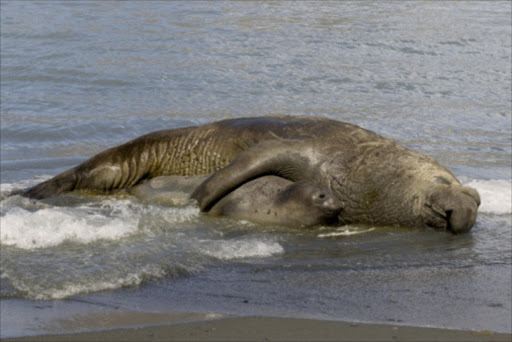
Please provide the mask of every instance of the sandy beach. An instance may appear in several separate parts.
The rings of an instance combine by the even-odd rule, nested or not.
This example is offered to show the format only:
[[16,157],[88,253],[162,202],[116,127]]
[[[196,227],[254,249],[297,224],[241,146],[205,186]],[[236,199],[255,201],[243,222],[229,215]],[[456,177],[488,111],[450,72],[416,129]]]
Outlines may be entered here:
[[301,319],[258,317],[230,317],[219,319],[182,323],[175,323],[135,328],[107,330],[95,332],[49,335],[4,339],[6,341],[511,341],[512,334],[496,333],[484,330],[476,332],[434,328],[412,327],[376,324],[367,324]]

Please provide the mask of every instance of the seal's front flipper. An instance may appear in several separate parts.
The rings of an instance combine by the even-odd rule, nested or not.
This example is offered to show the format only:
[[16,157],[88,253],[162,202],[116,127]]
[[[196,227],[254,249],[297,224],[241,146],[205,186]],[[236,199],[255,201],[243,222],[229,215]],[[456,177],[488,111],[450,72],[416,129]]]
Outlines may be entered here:
[[213,174],[198,187],[191,196],[197,200],[202,211],[206,211],[210,208],[219,200],[234,189],[247,182],[258,177],[269,175],[275,175],[292,181],[296,181],[306,179],[311,179],[315,169],[315,151],[311,144],[307,144],[300,140],[269,140],[256,145],[240,153],[229,165]]

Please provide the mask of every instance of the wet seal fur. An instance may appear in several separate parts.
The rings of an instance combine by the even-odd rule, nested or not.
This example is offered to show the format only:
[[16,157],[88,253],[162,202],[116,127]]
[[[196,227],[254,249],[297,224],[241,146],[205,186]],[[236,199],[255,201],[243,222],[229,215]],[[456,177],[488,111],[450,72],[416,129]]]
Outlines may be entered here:
[[325,118],[286,116],[230,119],[199,126],[154,132],[100,153],[81,164],[25,191],[24,196],[40,199],[79,189],[93,189],[108,190],[131,187],[144,180],[164,175],[188,175],[213,174],[192,193],[203,211],[207,211],[227,194],[248,181],[267,175],[275,175],[293,182],[302,180],[326,185],[345,206],[339,218],[340,223],[363,223],[378,225],[428,227],[460,233],[469,231],[475,224],[480,198],[476,190],[464,186],[446,169],[431,158],[357,126]]
[[[225,196],[210,209],[208,214],[215,216],[224,216],[239,219],[243,219],[262,223],[306,227],[325,224],[336,224],[343,205],[327,187],[319,184],[313,184],[306,181],[293,182],[277,176],[263,176],[245,183]],[[173,206],[187,203],[195,188],[201,184],[210,175],[200,176],[160,176],[135,186],[127,191],[144,201]]]

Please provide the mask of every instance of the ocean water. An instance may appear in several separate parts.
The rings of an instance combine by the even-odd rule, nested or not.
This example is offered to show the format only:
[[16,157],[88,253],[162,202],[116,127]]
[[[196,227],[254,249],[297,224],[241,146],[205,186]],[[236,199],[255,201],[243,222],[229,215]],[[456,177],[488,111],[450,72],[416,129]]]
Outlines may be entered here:
[[[1,99],[0,319],[2,337],[46,333],[60,321],[102,308],[148,312],[189,312],[312,318],[512,332],[512,216],[511,2],[195,2],[1,1]],[[18,196],[6,197],[12,190],[30,187],[77,164],[98,152],[154,130],[182,127],[228,118],[279,114],[321,116],[357,124],[434,157],[462,181],[478,190],[482,198],[478,219],[471,233],[455,237],[449,233],[403,228],[350,226],[305,229],[263,225],[227,219],[205,217],[190,203],[170,208],[141,202],[123,193],[115,196],[68,195],[48,201],[32,201]]]

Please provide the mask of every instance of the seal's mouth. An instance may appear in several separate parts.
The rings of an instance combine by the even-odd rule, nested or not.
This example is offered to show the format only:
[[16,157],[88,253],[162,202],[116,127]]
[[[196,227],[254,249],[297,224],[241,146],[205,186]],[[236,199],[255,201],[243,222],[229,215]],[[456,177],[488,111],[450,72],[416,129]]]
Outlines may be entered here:
[[447,217],[448,217],[448,213],[442,210],[440,207],[427,203],[425,205],[427,213],[428,212],[426,224],[429,228],[432,228],[438,230],[449,230],[449,225]]
[[427,226],[434,229],[439,230],[447,230],[456,233],[456,229],[451,225],[451,219],[453,212],[452,210],[443,211],[435,207],[433,208],[427,205],[426,208],[430,209],[432,217],[431,221],[427,221]]
[[323,213],[328,216],[337,216],[343,211],[344,207],[344,206],[343,202],[334,197],[330,196],[329,197],[322,193],[322,194],[318,195],[318,199],[316,201],[316,205],[321,209]]

